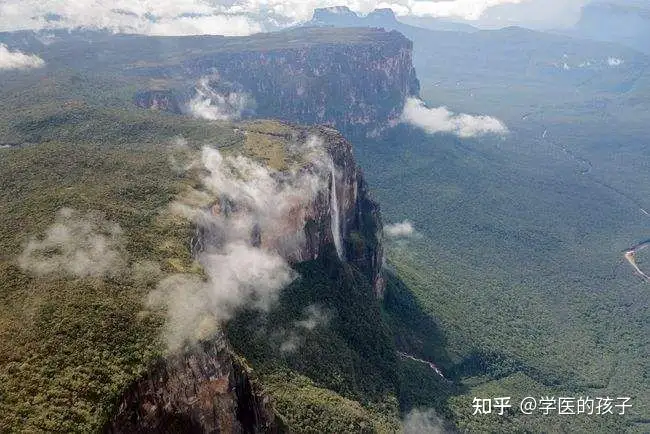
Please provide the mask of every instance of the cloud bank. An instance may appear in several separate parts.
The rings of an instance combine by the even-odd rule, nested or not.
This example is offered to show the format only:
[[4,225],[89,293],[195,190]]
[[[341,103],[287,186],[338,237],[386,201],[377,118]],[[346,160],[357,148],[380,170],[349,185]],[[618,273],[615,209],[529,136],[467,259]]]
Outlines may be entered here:
[[35,55],[25,54],[19,51],[10,51],[6,45],[0,43],[0,70],[23,69],[39,68],[44,66],[45,62],[39,57]]
[[245,111],[251,109],[254,105],[254,101],[252,97],[245,93],[234,92],[220,93],[211,88],[209,82],[209,78],[202,78],[196,88],[196,95],[186,104],[185,111],[191,116],[203,119],[225,121],[236,120],[240,120]]
[[167,36],[208,34],[234,36],[249,35],[263,30],[260,20],[244,14],[229,12],[228,2],[208,2],[201,0],[156,1],[152,0],[73,0],[69,1],[49,0],[4,0],[0,5],[0,31],[24,30],[29,29],[77,28],[106,29],[122,33],[132,33]]
[[[118,32],[157,35],[188,35],[207,34],[236,36],[246,35],[310,20],[314,8],[337,6],[343,4],[340,0],[168,0],[73,0],[69,1],[49,0],[4,0],[0,5],[0,31],[57,28],[95,28],[108,29]],[[377,8],[391,8],[399,15],[446,17],[477,21],[490,10],[508,6],[512,9],[501,10],[494,19],[500,20],[502,15],[511,24],[513,20],[530,18],[529,8],[536,8],[555,20],[564,15],[565,1],[554,0],[552,5],[547,4],[550,0],[350,0],[344,4],[354,11],[360,13],[367,13]],[[575,10],[583,0],[568,0]],[[558,11],[551,16],[549,11]]]
[[431,108],[427,108],[422,100],[415,98],[409,98],[406,102],[401,117],[401,121],[420,128],[430,134],[439,133],[449,133],[454,134],[462,138],[474,137],[489,134],[496,134],[501,135],[505,134],[509,131],[503,122],[493,117],[487,116],[474,116],[467,114],[456,114],[450,111],[445,107]]
[[408,237],[414,234],[415,230],[411,222],[407,221],[403,221],[403,222],[392,224],[387,225],[384,227],[384,231],[387,236],[396,238],[401,237]]
[[[308,217],[305,213],[320,191],[326,191],[329,169],[322,142],[311,137],[307,144],[297,147],[312,164],[308,169],[276,172],[242,156],[225,156],[215,149],[204,148],[198,164],[184,164],[185,167],[199,167],[204,173],[199,188],[189,191],[170,207],[173,213],[189,220],[198,228],[195,243],[199,247],[196,253],[206,276],[183,274],[170,276],[163,280],[149,296],[149,306],[166,308],[168,317],[165,330],[165,339],[170,350],[175,351],[188,342],[207,338],[216,332],[220,324],[229,319],[242,307],[265,311],[274,305],[282,288],[297,278],[286,259],[305,245],[304,225]],[[307,317],[304,327],[311,325]]]
[[22,269],[38,276],[55,275],[67,275],[75,277],[102,277],[116,275],[124,269],[126,264],[123,234],[122,230],[118,224],[105,220],[101,214],[94,212],[83,214],[70,208],[63,208],[56,215],[55,223],[49,227],[41,238],[33,238],[28,242],[18,260],[18,264]]

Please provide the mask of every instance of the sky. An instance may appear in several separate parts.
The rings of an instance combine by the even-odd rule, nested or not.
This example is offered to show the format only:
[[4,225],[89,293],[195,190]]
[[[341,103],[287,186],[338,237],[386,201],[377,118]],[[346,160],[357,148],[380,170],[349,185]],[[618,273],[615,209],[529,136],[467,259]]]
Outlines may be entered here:
[[107,28],[117,32],[163,35],[219,34],[228,35],[245,35],[310,20],[314,8],[334,6],[344,4],[356,12],[367,13],[377,8],[392,8],[398,16],[441,17],[459,20],[466,20],[479,25],[510,25],[514,24],[553,28],[572,24],[579,15],[580,8],[586,0],[110,0],[109,0],[0,0],[0,31],[29,29],[86,27],[91,28]]

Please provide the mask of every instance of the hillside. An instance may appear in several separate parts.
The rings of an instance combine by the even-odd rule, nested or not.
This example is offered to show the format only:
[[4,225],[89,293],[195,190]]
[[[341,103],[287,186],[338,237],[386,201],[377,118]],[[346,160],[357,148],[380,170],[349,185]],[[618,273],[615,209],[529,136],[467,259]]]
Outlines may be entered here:
[[[331,27],[332,9],[318,12],[312,26],[245,38],[128,36],[88,31],[0,34],[0,42],[42,57],[45,64],[31,70],[0,70],[0,99],[11,109],[0,112],[0,168],[3,229],[0,233],[0,431],[139,432],[397,432],[415,418],[417,427],[478,432],[647,432],[649,412],[647,282],[637,279],[622,255],[647,237],[649,186],[647,140],[648,57],[620,45],[514,28],[491,31],[435,31],[402,24],[386,9],[361,17],[340,7],[335,25],[383,26],[390,30]],[[509,413],[484,417],[471,414],[473,397],[512,396],[514,402],[525,396],[629,396],[633,406],[625,415],[579,416]],[[401,111],[420,92],[427,115],[446,105],[453,122],[495,116],[506,127],[489,135],[406,123]],[[635,256],[640,270],[647,270],[647,250]]]

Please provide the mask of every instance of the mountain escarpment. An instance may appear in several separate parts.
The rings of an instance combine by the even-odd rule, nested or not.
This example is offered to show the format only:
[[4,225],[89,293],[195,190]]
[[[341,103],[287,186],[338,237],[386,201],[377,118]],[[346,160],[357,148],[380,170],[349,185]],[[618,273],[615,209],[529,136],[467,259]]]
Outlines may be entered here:
[[[235,92],[248,94],[255,102],[255,117],[270,118],[303,124],[326,124],[351,135],[376,133],[399,118],[406,99],[419,93],[419,84],[412,62],[412,42],[396,31],[387,32],[381,29],[349,29],[301,28],[278,33],[239,38],[214,39],[214,44],[200,56],[187,55],[175,65],[136,68],[138,74],[159,78],[181,77],[195,81],[207,77],[212,88],[226,89],[227,95]],[[142,89],[135,97],[135,103],[141,107],[158,108],[175,111],[187,104],[191,92],[188,88],[175,90],[177,100],[173,103],[167,100],[165,89]]]
[[[327,127],[292,127],[277,124],[271,133],[266,133],[267,123],[252,122],[239,126],[243,156],[254,158],[254,151],[245,151],[246,147],[262,141],[264,136],[289,148],[306,147],[315,136],[322,151],[319,162],[305,160],[303,170],[312,170],[309,166],[317,164],[321,188],[311,200],[285,208],[287,215],[280,216],[279,222],[267,227],[254,225],[248,237],[251,246],[278,253],[301,274],[288,291],[298,291],[307,299],[299,308],[308,310],[316,305],[333,318],[328,326],[335,338],[332,344],[330,335],[322,342],[312,337],[310,343],[318,354],[329,349],[325,345],[339,345],[344,353],[338,356],[343,362],[333,369],[362,371],[378,380],[388,378],[384,385],[372,386],[387,394],[394,390],[394,371],[391,364],[394,352],[387,334],[382,331],[378,300],[384,292],[382,226],[379,208],[369,195],[364,178],[353,157],[351,144],[337,131]],[[145,432],[158,433],[192,432],[201,433],[232,432],[281,432],[290,428],[274,407],[274,395],[264,390],[265,374],[256,373],[256,367],[270,363],[286,363],[290,372],[324,381],[328,374],[314,371],[312,362],[298,362],[294,353],[288,363],[285,353],[270,353],[260,359],[258,351],[267,351],[265,339],[273,339],[299,318],[287,314],[287,320],[281,325],[269,323],[261,327],[271,334],[257,343],[260,327],[256,320],[248,321],[235,318],[226,333],[219,331],[213,336],[157,362],[124,392],[104,432],[109,433]],[[219,248],[224,238],[209,224],[199,224],[190,245],[195,255]],[[221,196],[209,209],[209,215],[237,220],[243,206],[227,196]],[[329,393],[348,393],[355,398],[369,388],[359,379],[351,376],[343,381],[347,386]],[[372,352],[357,345],[347,333],[357,319],[363,323],[358,325],[370,339]],[[310,294],[309,280],[325,288],[325,294]],[[281,294],[277,311],[296,308],[284,302]],[[360,302],[344,308],[340,300]],[[284,337],[283,346],[295,336]],[[281,169],[274,177],[284,177]],[[307,352],[306,360],[315,355]]]

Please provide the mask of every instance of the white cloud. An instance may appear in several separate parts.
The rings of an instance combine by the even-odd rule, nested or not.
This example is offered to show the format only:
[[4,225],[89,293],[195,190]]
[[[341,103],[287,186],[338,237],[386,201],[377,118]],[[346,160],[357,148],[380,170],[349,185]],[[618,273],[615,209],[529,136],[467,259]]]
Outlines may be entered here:
[[[161,306],[167,309],[168,319],[165,329],[165,338],[170,350],[176,350],[186,342],[209,337],[221,323],[230,319],[237,309],[244,307],[267,311],[275,302],[281,290],[296,277],[288,262],[306,249],[304,226],[310,217],[308,213],[319,193],[328,192],[329,163],[322,141],[312,137],[304,145],[286,150],[290,153],[299,152],[301,157],[312,163],[307,170],[297,168],[279,173],[242,156],[225,156],[215,149],[204,148],[199,163],[190,164],[185,156],[174,166],[189,168],[198,166],[204,174],[199,188],[189,191],[172,204],[172,212],[191,221],[198,228],[197,235],[203,242],[198,258],[205,272],[205,279],[194,275],[177,275],[165,278],[150,295],[149,301],[152,306]],[[307,312],[308,316],[297,326],[307,330],[318,317],[315,312]],[[177,141],[176,150],[181,153],[188,150],[182,141]]]
[[[337,0],[209,0],[74,0],[70,1],[50,0],[3,0],[0,4],[0,32],[20,29],[67,28],[81,27],[110,29],[118,32],[163,35],[188,35],[201,34],[246,35],[279,25],[283,26],[309,20],[315,8],[336,6],[344,4],[357,13],[367,13],[377,8],[391,8],[399,15],[431,16],[478,20],[489,10],[503,6],[521,6],[508,16],[526,19],[528,6],[536,5],[543,11],[558,9],[558,13],[549,18],[556,19],[561,13],[562,3],[557,2],[551,7],[542,7],[548,0],[354,0],[344,2]],[[569,3],[578,3],[583,0],[573,0]],[[47,20],[47,16],[59,18]]]
[[408,237],[414,234],[415,230],[411,222],[407,221],[404,221],[399,223],[391,224],[385,226],[384,229],[385,234],[390,237]]
[[276,338],[280,338],[280,344],[279,348],[281,353],[286,354],[296,352],[305,343],[308,333],[313,331],[319,327],[324,327],[328,325],[330,318],[330,314],[320,306],[316,305],[311,305],[303,310],[303,319],[294,322],[293,327],[289,330],[284,330],[276,334]]
[[194,275],[175,275],[164,279],[150,296],[149,302],[154,305],[164,305],[167,309],[168,320],[165,326],[165,335],[168,346],[171,350],[179,349],[186,340],[196,340],[208,338],[216,331],[219,323],[227,320],[240,308],[244,306],[261,310],[268,310],[277,299],[280,290],[292,281],[296,275],[285,260],[277,254],[257,248],[242,240],[230,242],[218,253],[202,254],[200,261],[207,275],[206,281]]
[[431,108],[427,108],[422,100],[415,98],[409,98],[406,102],[401,118],[401,121],[415,126],[421,128],[428,133],[432,134],[441,132],[446,133],[451,133],[463,138],[473,137],[488,134],[505,134],[509,131],[503,122],[493,117],[480,115],[481,116],[475,116],[467,114],[456,114],[450,111],[445,107]]
[[295,327],[309,331],[313,331],[316,327],[328,325],[327,324],[329,321],[329,314],[319,306],[315,305],[309,305],[304,311],[304,317],[300,320],[295,322]]
[[524,0],[444,0],[442,1],[412,1],[410,5],[411,14],[417,16],[448,17],[454,17],[469,20],[478,20],[489,8],[504,4],[519,4]]
[[[263,30],[263,23],[246,15],[229,13],[227,6],[200,0],[164,0],[160,1],[148,0],[79,0],[70,1],[48,0],[4,0],[0,5],[0,31],[29,29],[66,28],[91,28],[106,29],[123,33],[134,33],[154,35],[190,35],[205,34],[234,36],[249,35]],[[48,16],[57,18],[48,20]]]
[[35,55],[25,54],[19,51],[10,51],[6,45],[0,43],[0,70],[19,69],[39,68],[45,65],[45,62],[39,57]]
[[150,35],[165,36],[200,35],[204,34],[209,35],[244,36],[256,33],[262,32],[264,28],[263,24],[255,21],[249,17],[238,15],[206,15],[208,16],[190,17],[182,17],[170,19],[166,19],[153,23],[144,25],[142,33]]
[[211,88],[209,82],[209,78],[202,78],[196,88],[196,95],[186,104],[185,111],[192,116],[208,120],[218,120],[222,121],[237,120],[241,118],[244,111],[252,107],[254,103],[253,98],[246,93],[230,92],[222,94]]
[[607,63],[608,65],[613,67],[622,65],[624,62],[622,59],[614,57],[610,57],[607,59]]
[[125,260],[124,239],[119,224],[104,220],[101,214],[94,212],[90,212],[84,215],[72,209],[63,208],[56,215],[55,223],[48,228],[43,237],[31,239],[18,259],[19,266],[23,269],[39,276],[64,274],[79,277],[100,277],[114,275],[122,271],[125,267]]
[[445,426],[444,420],[439,417],[433,409],[423,410],[414,409],[405,418],[402,430],[403,434],[442,434],[450,432]]

